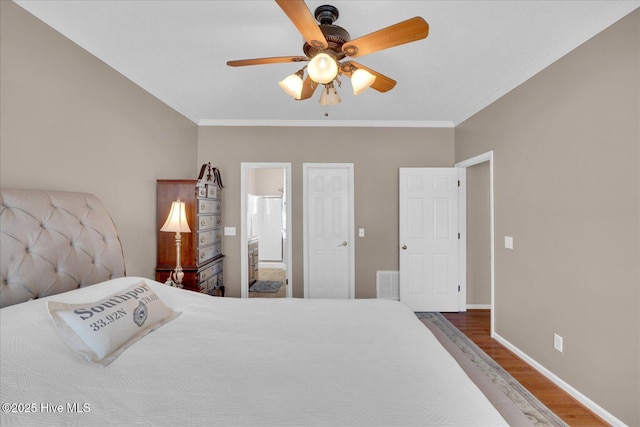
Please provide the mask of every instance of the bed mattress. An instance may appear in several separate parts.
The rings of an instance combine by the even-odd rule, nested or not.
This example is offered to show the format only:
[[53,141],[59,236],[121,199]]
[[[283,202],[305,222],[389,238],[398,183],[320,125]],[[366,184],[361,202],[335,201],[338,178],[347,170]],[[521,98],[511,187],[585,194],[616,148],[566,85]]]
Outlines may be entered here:
[[97,300],[143,279],[121,278],[69,292],[0,309],[1,343],[1,425],[168,425],[381,426],[499,426],[507,423],[426,327],[402,303],[385,300],[246,299],[218,298],[169,287],[144,279],[167,305],[182,315],[146,336],[123,352],[114,362],[103,368],[88,364],[81,355],[73,352],[61,338],[47,312],[46,299],[74,303]]

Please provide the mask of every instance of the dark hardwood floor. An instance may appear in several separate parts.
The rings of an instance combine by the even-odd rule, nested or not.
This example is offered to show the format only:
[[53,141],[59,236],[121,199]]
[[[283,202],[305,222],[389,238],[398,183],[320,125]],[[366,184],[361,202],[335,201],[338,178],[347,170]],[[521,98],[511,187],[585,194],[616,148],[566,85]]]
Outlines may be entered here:
[[470,310],[462,313],[442,313],[446,318],[516,379],[550,409],[571,426],[605,426],[609,425],[540,373],[495,340],[490,337],[490,310]]

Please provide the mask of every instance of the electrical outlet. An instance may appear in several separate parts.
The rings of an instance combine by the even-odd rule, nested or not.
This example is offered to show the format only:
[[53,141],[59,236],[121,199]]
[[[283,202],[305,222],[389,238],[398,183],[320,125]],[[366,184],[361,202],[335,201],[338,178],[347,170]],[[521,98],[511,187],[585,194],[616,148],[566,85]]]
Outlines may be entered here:
[[563,352],[563,337],[559,336],[559,335],[554,333],[554,347],[557,351],[562,352]]

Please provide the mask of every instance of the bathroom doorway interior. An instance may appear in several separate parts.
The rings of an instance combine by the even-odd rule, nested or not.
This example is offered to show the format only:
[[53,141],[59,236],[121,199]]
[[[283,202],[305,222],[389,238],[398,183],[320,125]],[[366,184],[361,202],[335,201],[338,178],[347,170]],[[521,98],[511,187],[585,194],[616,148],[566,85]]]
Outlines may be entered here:
[[290,164],[270,163],[243,163],[243,209],[242,258],[246,267],[242,265],[242,297],[265,297],[272,298],[291,297],[290,272],[290,224],[288,184],[290,180]]

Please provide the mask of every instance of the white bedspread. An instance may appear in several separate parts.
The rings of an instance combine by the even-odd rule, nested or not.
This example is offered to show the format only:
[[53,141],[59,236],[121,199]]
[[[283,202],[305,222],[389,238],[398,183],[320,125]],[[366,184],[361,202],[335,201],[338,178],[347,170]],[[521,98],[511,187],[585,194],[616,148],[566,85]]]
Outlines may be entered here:
[[[183,314],[133,345],[109,366],[102,368],[90,365],[63,342],[48,315],[44,298],[0,309],[1,365],[1,425],[179,425],[376,426],[496,426],[507,424],[427,328],[402,303],[384,300],[329,300],[217,298],[172,288],[147,280],[165,303]],[[93,301],[136,282],[141,278],[122,278],[48,298],[68,302]],[[8,404],[26,404],[36,411],[29,413],[5,412]]]

